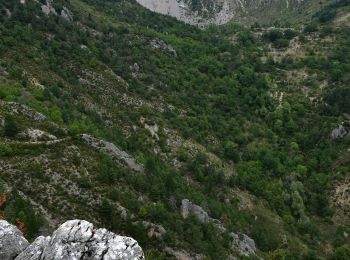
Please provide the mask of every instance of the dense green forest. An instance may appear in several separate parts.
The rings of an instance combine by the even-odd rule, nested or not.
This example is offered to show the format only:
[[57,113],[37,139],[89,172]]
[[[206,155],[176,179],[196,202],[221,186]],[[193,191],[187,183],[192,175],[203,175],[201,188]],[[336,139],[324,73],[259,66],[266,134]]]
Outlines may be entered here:
[[[211,26],[202,30],[169,17],[153,14],[132,1],[82,0],[57,0],[51,4],[55,11],[44,15],[41,5],[47,5],[47,1],[0,1],[0,193],[7,195],[6,203],[0,203],[2,216],[15,224],[18,220],[25,224],[27,238],[32,239],[56,223],[47,219],[48,215],[59,221],[74,218],[83,218],[113,230],[133,237],[140,243],[149,259],[167,259],[165,247],[181,249],[213,259],[225,259],[232,255],[238,256],[231,248],[229,232],[244,233],[254,239],[258,251],[246,258],[287,259],[349,259],[349,205],[337,198],[336,187],[349,185],[350,157],[349,151],[350,137],[330,138],[331,133],[341,122],[347,130],[350,124],[350,23],[338,25],[339,17],[349,11],[350,1],[340,1],[315,14],[311,23],[287,28],[267,28],[257,24],[250,27],[234,23],[223,26]],[[80,134],[88,134],[113,143],[131,155],[146,168],[144,173],[138,173],[86,145],[80,138]],[[194,216],[184,219],[179,210],[183,198],[201,206],[214,219],[219,221],[227,231],[222,232],[215,222],[203,223]],[[49,133],[41,142],[31,143],[20,134],[31,127]],[[141,221],[147,221],[164,226],[166,233],[162,238],[150,237]],[[18,102],[46,116],[45,120],[35,120],[12,109]],[[119,204],[127,210],[127,217],[120,219]],[[145,126],[157,125],[156,135]],[[85,194],[81,197],[72,191],[76,187]],[[57,138],[53,145],[49,144],[50,134]],[[49,213],[44,215],[38,204]]]

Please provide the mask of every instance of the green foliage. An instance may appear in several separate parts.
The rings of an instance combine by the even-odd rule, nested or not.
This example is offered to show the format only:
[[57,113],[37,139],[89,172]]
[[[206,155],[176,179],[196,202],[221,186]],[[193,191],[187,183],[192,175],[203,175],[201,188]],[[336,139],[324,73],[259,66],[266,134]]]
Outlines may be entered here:
[[349,258],[350,253],[350,249],[348,245],[345,245],[338,248],[330,255],[330,259],[335,260],[344,260]]
[[14,152],[10,145],[4,144],[5,143],[0,143],[0,156],[9,156],[13,155],[13,151]]
[[[176,248],[185,248],[189,251],[201,253],[212,259],[226,259],[231,244],[225,233],[221,235],[214,225],[204,225],[193,216],[185,220],[179,214],[179,203],[185,197],[205,208],[213,218],[220,220],[229,231],[242,231],[253,237],[261,251],[277,258],[296,259],[306,252],[305,258],[314,259],[323,253],[323,243],[333,244],[334,252],[329,256],[339,260],[348,253],[345,243],[338,235],[333,237],[324,234],[324,226],[334,231],[337,224],[327,226],[333,214],[328,196],[335,180],[342,180],[349,166],[338,159],[348,144],[329,140],[330,127],[343,118],[341,113],[350,113],[349,102],[350,51],[347,29],[323,26],[333,18],[335,12],[321,14],[318,20],[300,29],[269,29],[260,37],[262,31],[259,25],[251,30],[235,24],[203,30],[178,22],[174,19],[155,15],[129,1],[78,0],[74,1],[57,0],[54,4],[59,12],[65,5],[74,12],[74,22],[70,23],[58,16],[44,17],[36,1],[27,1],[26,9],[15,0],[0,4],[0,9],[9,8],[14,12],[11,19],[0,15],[0,55],[9,74],[4,82],[0,77],[0,98],[7,101],[19,101],[45,114],[49,120],[69,129],[70,139],[61,145],[25,147],[0,143],[0,156],[12,165],[17,165],[16,161],[49,152],[48,161],[55,161],[54,170],[61,171],[64,177],[76,183],[83,192],[90,192],[102,199],[98,209],[90,215],[83,210],[85,201],[77,201],[59,185],[53,187],[65,196],[62,202],[74,203],[84,216],[96,218],[113,231],[126,233],[137,239],[151,258],[165,259],[160,251],[163,244],[147,235],[148,231],[138,221],[150,221],[164,226],[167,231],[164,243]],[[145,174],[130,171],[106,155],[97,155],[91,150],[82,154],[75,152],[66,160],[60,160],[68,145],[88,149],[78,140],[81,133],[88,133],[113,142],[146,166]],[[53,130],[43,122],[28,122],[17,116],[5,119],[4,133],[10,141],[15,141],[19,128],[35,127]],[[34,180],[54,186],[45,164],[34,163],[21,169]],[[269,54],[271,50],[282,53],[290,43],[302,45],[303,55],[287,55],[280,59]],[[150,136],[140,123],[141,116],[159,124],[159,140]],[[163,50],[150,48],[150,41],[155,38],[163,40],[176,50],[176,56]],[[27,215],[34,218],[30,210],[22,202],[11,216],[19,216],[29,222]],[[122,204],[136,218],[122,222],[116,204]],[[336,45],[330,49],[326,40],[315,47],[310,39],[334,39]],[[266,221],[255,220],[256,211],[263,210],[272,216]],[[171,144],[174,138],[168,128],[182,136],[175,152]],[[29,75],[35,77],[45,88],[30,85]],[[244,207],[246,193],[251,197],[248,209]],[[31,236],[38,228],[39,220],[34,220]],[[278,229],[270,229],[271,222],[278,222]],[[50,210],[63,214],[56,204]],[[283,244],[280,239],[285,236],[291,244]],[[193,7],[198,8],[199,1],[192,1]],[[27,214],[18,214],[22,206]],[[317,97],[317,102],[310,102],[312,97]],[[179,143],[186,138],[186,146]],[[343,167],[341,176],[338,163]]]
[[43,217],[39,215],[34,211],[29,202],[21,198],[21,197],[15,190],[11,195],[8,201],[6,202],[4,212],[6,219],[12,223],[16,224],[17,219],[24,223],[25,227],[25,234],[28,239],[32,240],[38,236],[39,229],[45,225],[46,223]]
[[330,104],[333,108],[334,110],[339,112],[350,113],[350,102],[348,102],[350,98],[350,87],[338,87],[330,92],[326,97],[326,102]]
[[14,137],[19,131],[19,129],[16,122],[15,121],[14,117],[9,115],[5,117],[4,131],[4,135],[10,137]]

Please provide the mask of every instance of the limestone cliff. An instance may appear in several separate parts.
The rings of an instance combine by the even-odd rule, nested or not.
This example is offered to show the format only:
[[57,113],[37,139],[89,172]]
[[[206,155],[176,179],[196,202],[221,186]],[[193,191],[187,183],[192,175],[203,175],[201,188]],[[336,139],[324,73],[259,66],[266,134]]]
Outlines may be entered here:
[[70,260],[71,259],[96,259],[94,260],[103,259],[115,260],[118,259],[144,259],[144,255],[142,249],[134,239],[127,237],[117,235],[105,229],[95,229],[92,223],[82,220],[71,220],[64,223],[49,237],[40,236],[31,244],[25,239],[20,231],[14,226],[3,220],[0,220],[0,259],[5,260],[39,260],[43,259],[47,260],[64,259]]

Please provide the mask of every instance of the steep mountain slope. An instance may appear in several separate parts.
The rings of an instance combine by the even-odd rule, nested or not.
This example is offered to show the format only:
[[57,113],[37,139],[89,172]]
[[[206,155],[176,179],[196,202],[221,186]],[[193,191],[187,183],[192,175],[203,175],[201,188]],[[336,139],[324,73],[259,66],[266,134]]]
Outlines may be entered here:
[[202,26],[210,24],[225,24],[231,21],[239,21],[245,24],[252,24],[257,23],[263,25],[267,25],[275,23],[284,24],[291,23],[304,22],[309,19],[318,11],[328,4],[336,1],[332,0],[321,1],[313,0],[270,0],[266,1],[256,0],[213,0],[209,1],[205,0],[168,0],[164,1],[156,0],[135,0],[140,4],[149,9],[156,12],[176,17],[178,19],[188,23]]
[[71,218],[85,219],[136,239],[144,249],[147,259],[179,257],[222,259],[231,257],[298,258],[328,258],[341,259],[349,253],[348,180],[350,163],[348,114],[350,47],[346,22],[339,26],[339,19],[348,13],[348,6],[329,5],[301,30],[297,28],[246,28],[233,24],[201,30],[172,18],[154,14],[132,1],[61,0],[53,1],[13,1],[0,2],[1,15],[0,20],[0,129],[1,133],[0,154],[1,199],[0,209],[7,220],[24,224],[27,237],[31,239]]

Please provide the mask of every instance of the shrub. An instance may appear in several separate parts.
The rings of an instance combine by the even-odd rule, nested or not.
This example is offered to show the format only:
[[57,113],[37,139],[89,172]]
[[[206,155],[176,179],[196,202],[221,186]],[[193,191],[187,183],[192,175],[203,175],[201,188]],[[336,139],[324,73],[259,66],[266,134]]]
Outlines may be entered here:
[[9,156],[13,154],[13,150],[9,145],[2,143],[0,143],[0,156]]
[[15,121],[13,117],[11,116],[6,116],[5,121],[4,132],[5,136],[12,137],[14,137],[19,131],[19,130]]

